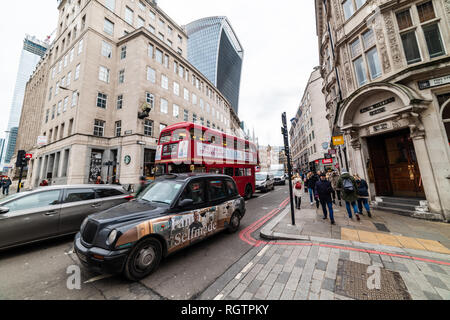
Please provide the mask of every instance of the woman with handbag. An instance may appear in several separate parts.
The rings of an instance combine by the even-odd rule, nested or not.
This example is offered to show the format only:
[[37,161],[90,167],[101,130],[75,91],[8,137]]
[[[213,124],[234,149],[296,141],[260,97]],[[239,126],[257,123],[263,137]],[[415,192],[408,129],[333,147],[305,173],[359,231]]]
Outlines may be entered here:
[[302,185],[302,181],[301,177],[297,174],[294,176],[293,183],[293,194],[294,192],[295,205],[296,209],[300,209],[301,205],[301,200],[302,192],[301,194]]

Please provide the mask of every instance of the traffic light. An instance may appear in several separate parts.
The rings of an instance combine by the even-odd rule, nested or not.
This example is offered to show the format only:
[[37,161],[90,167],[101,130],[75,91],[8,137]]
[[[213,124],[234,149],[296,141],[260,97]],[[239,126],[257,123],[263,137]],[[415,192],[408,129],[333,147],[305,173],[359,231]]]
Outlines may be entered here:
[[16,163],[16,167],[26,167],[28,164],[28,160],[26,156],[26,154],[27,154],[25,150],[19,150],[18,153]]

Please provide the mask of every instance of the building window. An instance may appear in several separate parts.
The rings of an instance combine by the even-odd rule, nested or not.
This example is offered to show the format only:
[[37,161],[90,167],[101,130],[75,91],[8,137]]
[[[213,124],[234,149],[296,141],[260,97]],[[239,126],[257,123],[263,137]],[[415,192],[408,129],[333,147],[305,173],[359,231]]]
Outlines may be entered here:
[[160,106],[160,112],[164,114],[168,114],[168,101],[162,98],[161,97]]
[[358,10],[362,7],[367,0],[344,0],[342,4],[343,6],[345,19],[347,20],[348,19]]
[[71,83],[71,72],[69,72],[67,76],[67,80],[66,83],[67,87],[69,87]]
[[59,116],[61,114],[62,110],[62,101],[59,101],[57,107],[57,116]]
[[122,46],[121,49],[121,60],[125,59],[127,54],[127,46]]
[[94,130],[93,134],[94,136],[103,137],[104,135],[104,133],[105,121],[99,120],[95,119],[97,120],[94,120]]
[[166,89],[167,91],[169,87],[169,81],[167,76],[163,75],[161,75],[161,84],[162,88]]
[[119,84],[123,84],[124,82],[125,74],[125,70],[121,70],[120,69],[119,74],[118,81],[119,79]]
[[117,110],[121,110],[123,107],[123,95],[121,94],[122,95],[118,95],[117,100],[117,105],[116,103]]
[[78,55],[79,55],[81,54],[83,50],[84,41],[82,38],[79,42],[78,47]]
[[112,46],[108,43],[104,41],[102,41],[102,56],[106,57],[107,58],[111,58],[112,56]]
[[81,67],[79,63],[76,67],[74,80],[78,80],[79,78],[80,71],[80,67]]
[[104,22],[104,32],[107,33],[107,34],[112,36],[114,32],[114,23],[107,19],[105,19]]
[[148,56],[151,58],[153,58],[154,52],[154,46],[151,44],[149,44],[148,49]]
[[169,57],[168,55],[164,55],[164,66],[167,68],[169,68]]
[[367,70],[369,70],[370,79],[373,80],[381,76],[382,74],[381,67],[375,41],[374,35],[372,30],[368,30],[359,38],[358,38],[350,44],[350,49],[352,58],[358,86],[362,86],[368,82]]
[[120,137],[121,135],[121,121],[116,121],[115,124],[115,135],[116,137]]
[[[416,35],[416,31],[408,29],[413,26],[412,17],[411,19],[410,9],[397,13],[396,15],[402,41],[404,51],[407,62],[409,64],[415,63],[421,61],[421,56],[417,41]],[[401,31],[407,29],[409,30],[404,32]]]
[[55,117],[56,110],[56,106],[55,104],[52,108],[52,115],[51,119],[53,120]]
[[195,105],[197,105],[197,95],[193,93],[192,96],[192,103]]
[[106,7],[110,10],[114,12],[115,8],[115,0],[106,0]]
[[369,30],[363,34],[362,37],[364,45],[364,49],[366,53],[366,59],[369,66],[370,76],[372,80],[377,78],[381,76],[382,72],[381,71],[381,67],[375,41],[373,30]]
[[165,22],[161,19],[159,19],[159,22],[158,22],[161,29],[164,29]]
[[207,122],[207,127],[210,128],[211,128],[211,124],[209,120]]
[[163,64],[163,52],[161,50],[157,49],[156,50],[156,61],[160,63],[161,64]]
[[131,25],[133,25],[134,11],[127,7],[125,9],[125,21]]
[[174,104],[173,107],[173,117],[178,118],[179,116],[179,109],[180,109],[178,105]]
[[176,82],[174,82],[173,85],[173,91],[175,95],[179,96],[180,94],[180,87],[178,83]]
[[184,99],[187,101],[189,101],[189,93],[188,89],[184,88]]
[[149,104],[150,108],[153,109],[154,107],[154,102],[155,100],[154,95],[148,92],[146,92],[146,103]]
[[151,120],[146,119],[144,122],[144,135],[152,137],[153,135],[153,121]]
[[194,113],[193,116],[193,122],[194,124],[197,123],[197,114]]
[[106,109],[107,105],[107,95],[102,93],[98,93],[96,106],[100,108]]
[[51,87],[49,91],[49,96],[48,101],[50,101],[52,97],[53,87]]
[[153,20],[157,19],[156,18],[156,16],[154,12],[150,10],[149,13],[150,18]]
[[139,9],[143,11],[147,10],[146,9],[146,8],[145,4],[141,1],[139,1],[138,4]]
[[70,106],[75,107],[77,105],[78,101],[78,93],[76,90],[74,93],[73,91],[72,98],[72,105]]
[[187,122],[189,121],[189,111],[185,110],[184,111],[184,121]]
[[67,110],[69,99],[69,97],[65,97],[64,100],[63,108],[63,112],[66,112]]
[[137,28],[140,28],[145,26],[145,21],[142,17],[138,16],[137,23]]
[[160,31],[158,34],[158,38],[162,41],[164,41],[164,36]]
[[47,108],[46,113],[45,123],[48,123],[49,119],[50,111],[50,109],[48,109]]
[[104,82],[109,83],[109,78],[110,70],[105,67],[101,66],[99,68],[99,80]]
[[424,34],[427,46],[428,52],[430,56],[430,58],[434,58],[445,54],[445,52],[440,33],[438,23],[434,23],[434,24],[427,25],[422,27]]
[[155,34],[156,32],[155,27],[151,25],[150,26],[149,24],[148,29],[152,34]]

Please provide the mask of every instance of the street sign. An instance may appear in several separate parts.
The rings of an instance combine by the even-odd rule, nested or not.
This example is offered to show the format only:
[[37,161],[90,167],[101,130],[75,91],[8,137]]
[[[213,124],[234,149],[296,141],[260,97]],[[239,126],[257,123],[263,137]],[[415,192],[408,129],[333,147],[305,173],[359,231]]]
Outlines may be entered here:
[[32,159],[33,155],[31,154],[26,154],[25,157],[27,159]]
[[336,149],[331,149],[327,152],[332,155],[336,155]]
[[344,139],[344,137],[342,136],[337,136],[333,137],[333,145],[337,146],[339,145],[343,145],[345,144]]
[[323,159],[322,162],[322,164],[332,164],[333,163],[333,159]]

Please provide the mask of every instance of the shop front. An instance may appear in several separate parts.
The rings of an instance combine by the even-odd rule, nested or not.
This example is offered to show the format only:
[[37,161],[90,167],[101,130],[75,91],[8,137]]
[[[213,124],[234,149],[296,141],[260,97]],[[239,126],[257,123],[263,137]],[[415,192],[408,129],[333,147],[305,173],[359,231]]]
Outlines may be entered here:
[[386,197],[415,200],[427,206],[426,212],[435,217],[440,216],[442,220],[450,220],[450,185],[448,177],[449,150],[446,150],[448,142],[441,116],[436,110],[434,100],[430,97],[401,84],[382,83],[368,85],[357,91],[345,101],[339,119],[339,126],[345,137],[350,173],[359,175],[369,182],[371,198]]

